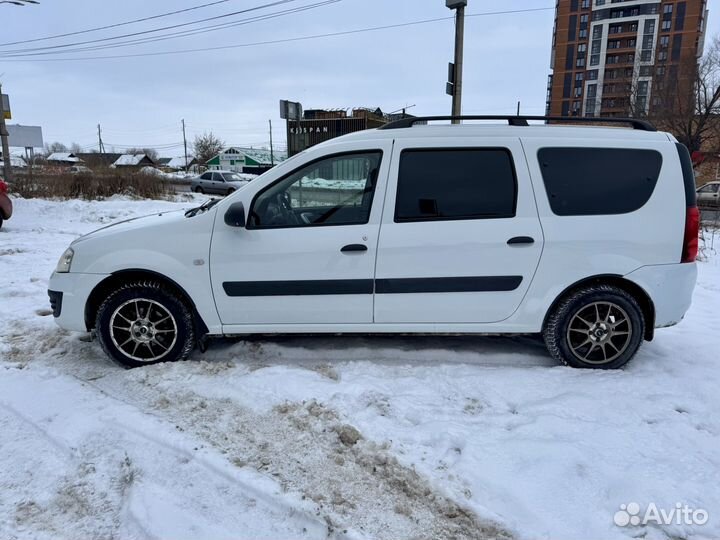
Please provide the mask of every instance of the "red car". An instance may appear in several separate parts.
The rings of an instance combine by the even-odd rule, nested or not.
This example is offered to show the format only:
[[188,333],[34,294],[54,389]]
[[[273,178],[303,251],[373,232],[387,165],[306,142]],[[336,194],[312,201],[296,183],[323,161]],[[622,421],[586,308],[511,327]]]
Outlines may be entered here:
[[12,215],[12,203],[7,194],[8,188],[7,184],[3,180],[0,176],[0,228],[2,225],[3,221],[9,219]]

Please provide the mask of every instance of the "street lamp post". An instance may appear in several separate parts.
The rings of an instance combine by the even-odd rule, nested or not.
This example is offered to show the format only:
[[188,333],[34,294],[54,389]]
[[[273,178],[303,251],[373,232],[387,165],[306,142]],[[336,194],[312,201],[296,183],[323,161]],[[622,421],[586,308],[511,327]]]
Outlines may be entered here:
[[[456,11],[455,53],[454,66],[451,72],[452,77],[449,83],[448,88],[452,90],[452,116],[457,117],[461,116],[462,112],[462,94],[463,72],[464,32],[465,8],[467,5],[467,0],[446,0],[446,6],[450,9]],[[453,120],[453,123],[459,123],[459,120]]]

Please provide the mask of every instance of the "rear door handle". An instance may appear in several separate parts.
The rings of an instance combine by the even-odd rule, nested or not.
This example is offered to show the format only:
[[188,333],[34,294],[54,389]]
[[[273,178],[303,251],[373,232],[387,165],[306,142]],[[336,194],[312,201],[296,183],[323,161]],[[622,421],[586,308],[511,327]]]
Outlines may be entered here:
[[351,244],[343,247],[341,250],[342,253],[365,252],[369,250],[368,249],[366,245],[360,244]]
[[514,237],[508,240],[507,245],[511,245],[534,244],[535,240],[531,237],[525,236],[517,236],[519,237]]

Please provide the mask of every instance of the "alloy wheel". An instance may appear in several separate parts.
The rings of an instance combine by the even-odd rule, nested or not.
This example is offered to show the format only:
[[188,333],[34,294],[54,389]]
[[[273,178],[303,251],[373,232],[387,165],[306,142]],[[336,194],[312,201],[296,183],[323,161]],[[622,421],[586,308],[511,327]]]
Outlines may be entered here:
[[113,313],[110,320],[110,336],[115,346],[126,356],[132,360],[140,362],[155,362],[167,355],[176,343],[178,336],[178,327],[175,319],[168,309],[156,301],[143,298],[130,300],[120,305]]

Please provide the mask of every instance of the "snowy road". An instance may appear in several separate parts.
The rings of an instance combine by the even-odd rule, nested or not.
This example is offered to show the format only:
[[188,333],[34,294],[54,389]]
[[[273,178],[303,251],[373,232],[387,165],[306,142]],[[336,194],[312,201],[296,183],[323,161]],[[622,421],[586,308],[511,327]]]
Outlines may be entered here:
[[[700,280],[692,310],[681,325],[659,332],[626,370],[611,373],[578,371],[556,366],[535,338],[292,337],[221,342],[189,362],[125,371],[109,363],[97,345],[57,329],[48,313],[46,281],[63,249],[75,237],[114,220],[182,206],[176,203],[115,200],[100,203],[15,200],[15,215],[0,231],[0,538],[242,539],[257,538],[481,538],[616,539],[715,538],[720,536],[720,417],[720,368],[720,259],[714,256],[700,265]],[[708,511],[708,523],[617,527],[612,516],[630,502],[673,509],[677,502]]]

